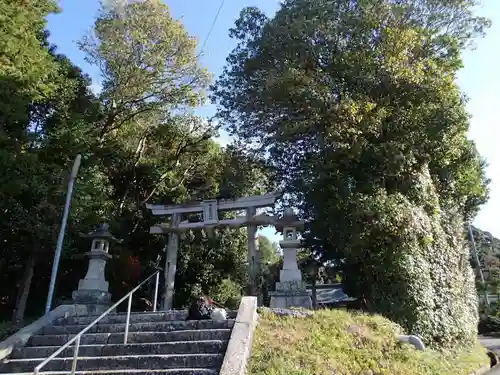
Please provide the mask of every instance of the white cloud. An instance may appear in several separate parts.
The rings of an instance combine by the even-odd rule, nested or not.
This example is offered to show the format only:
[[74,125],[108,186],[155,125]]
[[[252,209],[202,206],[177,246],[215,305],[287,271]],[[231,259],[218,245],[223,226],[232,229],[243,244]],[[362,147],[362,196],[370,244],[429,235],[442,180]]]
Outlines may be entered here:
[[95,95],[99,95],[100,94],[102,90],[102,86],[98,83],[92,83],[90,87],[90,89]]
[[127,6],[128,2],[128,0],[101,0],[102,7],[107,10],[111,11],[120,12]]

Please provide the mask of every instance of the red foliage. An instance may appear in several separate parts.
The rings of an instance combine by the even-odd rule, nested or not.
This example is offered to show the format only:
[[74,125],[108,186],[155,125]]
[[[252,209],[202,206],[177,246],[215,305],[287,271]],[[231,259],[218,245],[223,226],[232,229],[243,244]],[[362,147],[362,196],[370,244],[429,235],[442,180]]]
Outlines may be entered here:
[[126,275],[129,280],[132,280],[137,281],[139,278],[141,274],[141,269],[139,260],[137,256],[129,255],[126,260],[125,265],[125,269]]

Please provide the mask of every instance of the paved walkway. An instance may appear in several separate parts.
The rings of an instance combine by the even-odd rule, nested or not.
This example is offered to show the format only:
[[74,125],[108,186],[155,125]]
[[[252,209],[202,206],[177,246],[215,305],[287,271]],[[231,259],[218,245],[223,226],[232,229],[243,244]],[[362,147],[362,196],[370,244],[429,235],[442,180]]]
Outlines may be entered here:
[[[493,351],[494,352],[499,356],[500,356],[500,338],[496,337],[479,336],[479,340],[481,344],[489,350]],[[496,366],[497,368],[491,370],[484,374],[485,375],[500,375],[500,367]]]
[[479,336],[479,340],[482,345],[488,349],[498,354],[500,353],[500,337]]
[[488,372],[484,373],[484,375],[500,375],[500,368],[497,367],[497,368],[489,370]]

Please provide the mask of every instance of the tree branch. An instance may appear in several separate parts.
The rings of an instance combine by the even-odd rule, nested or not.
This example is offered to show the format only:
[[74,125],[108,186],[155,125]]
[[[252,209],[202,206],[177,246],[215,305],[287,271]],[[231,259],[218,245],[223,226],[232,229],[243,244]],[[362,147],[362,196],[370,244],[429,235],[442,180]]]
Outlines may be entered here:
[[[170,170],[160,176],[160,177],[156,183],[155,186],[145,199],[141,202],[141,206],[147,203],[152,197],[156,192],[159,186],[159,184],[165,180]],[[183,172],[182,177],[175,186],[169,189],[169,192],[172,192],[178,189],[185,181],[189,173],[195,167],[195,163],[189,167]]]

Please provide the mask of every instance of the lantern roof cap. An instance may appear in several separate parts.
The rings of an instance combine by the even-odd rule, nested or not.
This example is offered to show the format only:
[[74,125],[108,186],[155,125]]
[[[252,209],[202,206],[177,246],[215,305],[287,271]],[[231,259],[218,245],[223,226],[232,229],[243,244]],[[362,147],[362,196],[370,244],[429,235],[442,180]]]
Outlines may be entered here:
[[104,224],[99,224],[96,229],[92,232],[86,235],[82,236],[86,238],[97,239],[102,239],[118,243],[120,243],[123,241],[114,237],[109,231],[109,225],[106,223],[102,223]]
[[300,220],[296,214],[294,212],[292,208],[289,207],[285,209],[283,216],[279,219],[277,221],[275,225],[276,229],[279,232],[283,232],[284,227],[290,227],[294,228],[298,230],[303,230],[304,225],[304,221]]

